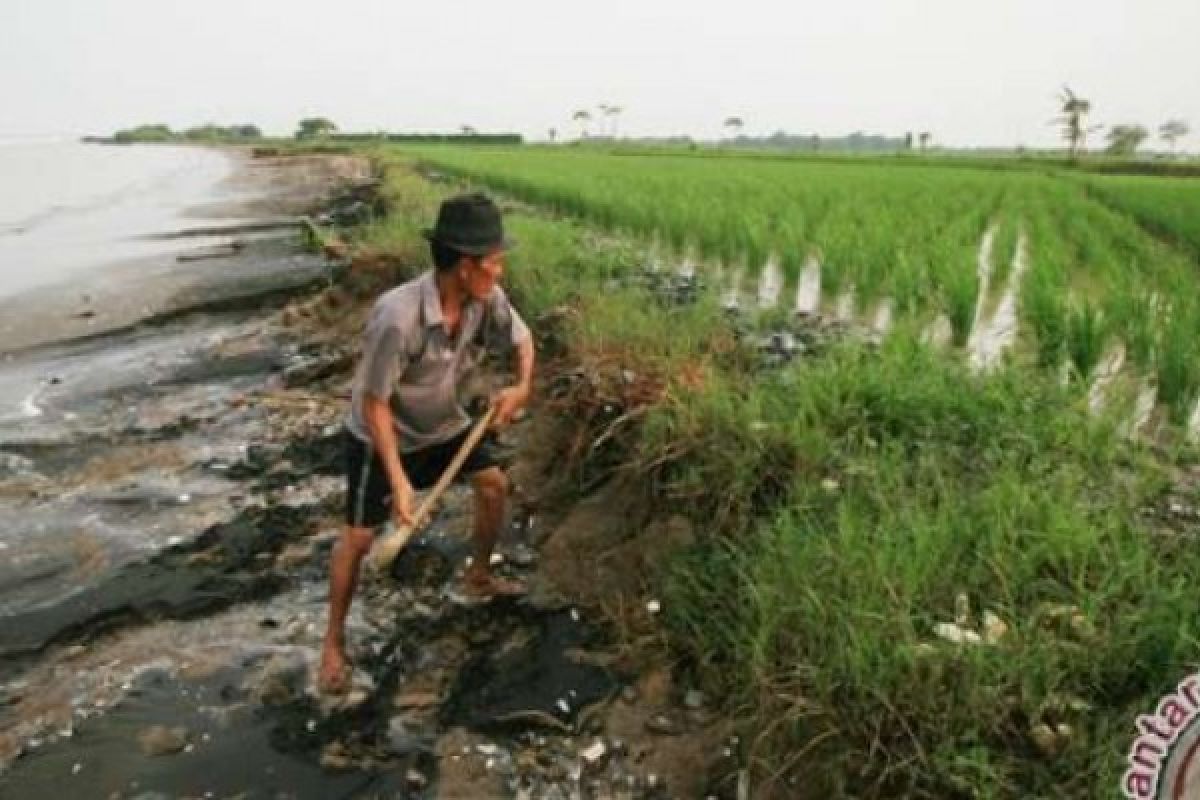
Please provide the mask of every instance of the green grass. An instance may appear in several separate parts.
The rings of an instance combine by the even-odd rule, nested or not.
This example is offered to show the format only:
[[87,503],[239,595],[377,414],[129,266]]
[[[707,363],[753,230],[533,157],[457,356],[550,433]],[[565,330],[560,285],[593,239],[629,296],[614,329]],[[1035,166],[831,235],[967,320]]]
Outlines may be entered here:
[[[669,565],[664,607],[671,645],[683,665],[738,721],[757,796],[1044,798],[1115,798],[1135,718],[1200,662],[1200,610],[1193,598],[1200,553],[1186,538],[1154,535],[1140,510],[1165,484],[1164,472],[1121,436],[1116,418],[1089,419],[1078,385],[1060,386],[1056,371],[1068,354],[1084,375],[1093,368],[1109,336],[1121,334],[1155,371],[1164,401],[1184,409],[1195,392],[1197,316],[1189,262],[1144,234],[1130,219],[1091,202],[1076,184],[1027,175],[950,213],[873,167],[861,174],[800,170],[767,191],[776,201],[725,211],[726,191],[749,197],[768,176],[736,168],[671,201],[704,161],[656,166],[642,158],[636,175],[596,154],[507,154],[462,152],[458,168],[574,218],[514,212],[507,221],[521,245],[512,255],[505,283],[528,319],[567,302],[580,311],[565,331],[575,351],[617,354],[622,367],[676,378],[688,365],[705,364],[706,381],[678,386],[622,441],[627,461],[655,490],[660,513],[687,513],[704,534],[696,548]],[[765,377],[715,346],[726,326],[712,298],[669,314],[644,294],[612,283],[645,260],[639,244],[655,235],[716,259],[792,241],[791,254],[820,250],[832,273],[859,283],[867,274],[897,291],[905,317],[878,352],[849,343]],[[974,311],[977,239],[989,221],[1016,209],[1034,258],[1021,303],[1031,357],[983,376],[970,373],[963,359],[916,345],[921,312],[948,309],[960,319]],[[367,230],[372,241],[409,249],[440,195],[410,176],[393,153],[387,184],[394,215]],[[990,609],[1010,626],[999,645],[959,648],[935,637],[933,625],[953,619],[959,593],[969,596],[975,616]],[[912,200],[921,236],[885,226],[902,218],[877,199],[853,203],[878,183],[883,198]],[[1031,726],[1044,721],[1073,729],[1060,754],[1041,754],[1030,739]],[[1172,300],[1164,325],[1157,322],[1148,286]],[[796,198],[806,196],[805,214],[762,214]],[[737,233],[736,244],[705,238],[705,224]],[[1050,613],[1052,603],[1078,607],[1076,624]],[[599,238],[593,226],[627,233],[623,239]]]
[[[780,777],[798,777],[813,797],[1113,797],[1135,715],[1195,664],[1200,616],[1187,587],[1200,555],[1183,546],[1164,548],[1143,530],[1136,508],[1156,484],[1153,472],[1120,467],[1122,449],[1110,426],[1087,422],[1057,382],[1013,370],[982,378],[898,335],[875,357],[851,347],[762,385],[693,398],[648,436],[698,437],[704,464],[683,470],[673,492],[684,497],[744,496],[749,484],[771,482],[787,490],[771,511],[733,536],[716,539],[675,571],[667,606],[676,641],[706,685],[760,722],[751,754],[769,774],[809,747],[809,757]],[[1000,646],[960,649],[933,636],[934,623],[953,620],[955,596],[969,595],[976,613],[993,609],[1012,629]],[[1030,741],[1030,726],[1040,721],[1069,723],[1077,732],[1058,758],[1039,756]],[[1078,605],[1096,634],[1083,636],[1044,623],[1046,603]],[[1087,714],[1046,712],[1056,697],[1077,697],[1095,708]],[[749,434],[751,420],[766,420],[769,429]],[[720,515],[705,506],[700,518]]]
[[1190,249],[1195,256],[1200,258],[1200,178],[1166,180],[1143,177],[1124,177],[1096,177],[1088,179],[1088,185],[1093,194],[1112,207],[1133,217],[1150,230],[1169,241]]

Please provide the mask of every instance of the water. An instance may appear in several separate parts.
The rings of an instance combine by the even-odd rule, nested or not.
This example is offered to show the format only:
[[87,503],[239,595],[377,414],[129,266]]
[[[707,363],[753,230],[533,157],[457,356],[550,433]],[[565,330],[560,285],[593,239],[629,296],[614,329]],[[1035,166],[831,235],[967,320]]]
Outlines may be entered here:
[[146,234],[184,227],[186,211],[220,194],[220,185],[233,171],[233,160],[217,150],[163,145],[106,146],[63,140],[0,140],[0,265],[0,297],[8,297],[33,288],[59,284],[84,271],[111,263],[170,250],[174,244],[140,238]]

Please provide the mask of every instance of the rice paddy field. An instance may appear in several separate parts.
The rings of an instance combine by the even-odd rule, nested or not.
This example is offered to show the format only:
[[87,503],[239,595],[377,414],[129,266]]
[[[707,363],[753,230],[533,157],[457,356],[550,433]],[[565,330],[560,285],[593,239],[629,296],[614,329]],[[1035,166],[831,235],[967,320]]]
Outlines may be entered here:
[[[507,284],[528,318],[565,305],[576,308],[567,336],[575,352],[616,358],[630,374],[655,376],[667,389],[633,426],[609,431],[625,472],[650,488],[657,506],[689,515],[704,534],[656,583],[676,663],[738,720],[756,797],[1118,798],[1135,719],[1200,664],[1197,523],[1170,514],[1200,507],[1200,477],[1189,435],[1200,392],[1200,263],[1195,249],[1200,180],[1091,177],[1075,173],[663,154],[627,155],[561,148],[421,148],[381,151],[393,215],[368,229],[367,240],[383,247],[408,246],[440,196],[467,185],[522,203],[507,219],[520,245],[511,255]],[[792,324],[793,316],[848,319],[865,332],[766,371],[729,340],[737,324],[769,330]],[[631,279],[647,267],[700,276],[711,287],[693,302],[666,308]],[[436,185],[416,177],[413,164],[443,177]]]
[[[750,281],[775,268],[795,287],[806,265],[819,264],[821,290],[827,298],[851,293],[860,313],[867,314],[885,300],[899,317],[930,320],[941,314],[951,323],[956,341],[965,344],[979,311],[989,311],[1009,289],[1018,295],[1022,344],[1046,367],[1069,367],[1077,377],[1087,380],[1107,349],[1119,342],[1128,349],[1131,364],[1157,385],[1158,399],[1176,423],[1186,422],[1200,385],[1194,365],[1199,358],[1200,302],[1196,290],[1196,256],[1189,246],[1200,244],[1200,180],[1152,178],[1094,178],[1085,186],[1063,177],[1027,171],[685,156],[624,156],[586,151],[445,149],[420,153],[430,163],[542,206],[645,240],[664,264],[694,258]],[[1008,282],[1020,241],[1031,267],[1018,284]]]

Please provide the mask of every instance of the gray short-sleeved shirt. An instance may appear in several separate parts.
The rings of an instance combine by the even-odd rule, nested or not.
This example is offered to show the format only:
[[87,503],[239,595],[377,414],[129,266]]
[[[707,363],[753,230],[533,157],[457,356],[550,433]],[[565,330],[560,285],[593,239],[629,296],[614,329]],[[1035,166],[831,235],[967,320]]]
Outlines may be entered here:
[[362,441],[370,441],[363,411],[363,397],[367,392],[390,403],[401,452],[410,452],[444,442],[465,431],[471,420],[459,402],[458,391],[463,378],[478,364],[486,347],[517,345],[530,335],[529,329],[498,286],[485,302],[471,301],[464,305],[457,338],[451,339],[446,333],[434,273],[430,271],[379,296],[366,324],[362,358],[355,376],[347,428]]

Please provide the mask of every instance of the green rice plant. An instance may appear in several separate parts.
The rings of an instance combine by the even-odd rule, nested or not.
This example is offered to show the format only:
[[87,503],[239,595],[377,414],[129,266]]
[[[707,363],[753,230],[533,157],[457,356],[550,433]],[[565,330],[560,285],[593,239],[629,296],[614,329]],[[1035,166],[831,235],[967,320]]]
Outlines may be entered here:
[[[827,305],[852,284],[863,308],[888,295],[901,313],[924,317],[941,311],[951,319],[956,344],[966,343],[979,292],[975,264],[983,232],[993,219],[999,223],[992,253],[992,301],[1006,286],[1021,229],[1029,236],[1029,291],[1022,290],[1021,318],[1036,345],[1038,364],[1058,369],[1052,361],[1067,353],[1086,375],[1092,370],[1106,337],[1125,341],[1134,366],[1155,369],[1162,345],[1144,299],[1153,294],[1181,296],[1196,292],[1197,263],[1149,236],[1136,219],[1092,199],[1098,189],[1166,200],[1180,199],[1187,208],[1195,183],[1177,182],[1160,191],[1158,179],[1078,178],[1009,170],[986,171],[921,163],[899,167],[869,159],[822,161],[723,154],[720,158],[700,158],[669,152],[622,151],[615,154],[589,148],[459,148],[428,146],[405,150],[435,166],[627,235],[661,240],[679,252],[692,247],[701,259],[743,267],[745,280],[752,282],[767,259],[777,255],[791,283],[810,254],[820,255],[822,285]],[[1071,290],[1086,303],[1068,314],[1064,297]],[[985,297],[984,314],[994,309]]]
[[1085,298],[1069,304],[1065,327],[1066,350],[1077,375],[1084,381],[1088,381],[1103,355],[1108,336],[1108,325],[1100,309]]
[[1136,219],[1138,223],[1167,241],[1189,249],[1195,258],[1200,259],[1200,179],[1191,178],[1109,177],[1086,177],[1086,184],[1092,195],[1111,207]]
[[993,244],[991,263],[992,267],[991,276],[991,284],[994,291],[998,294],[1006,284],[1017,250],[1019,226],[1019,220],[1015,214],[1006,214],[1000,218]]
[[966,344],[974,319],[979,289],[979,279],[976,271],[966,264],[962,264],[958,270],[945,270],[940,279],[944,312],[950,320],[954,333],[954,343],[960,347]]
[[[965,791],[1007,798],[1104,796],[1117,783],[1134,713],[1189,669],[1200,626],[1185,576],[1200,564],[1195,552],[1182,557],[1192,566],[1158,558],[1152,541],[1137,529],[1139,495],[1114,490],[1112,476],[1120,452],[1115,430],[1081,418],[1051,376],[1040,381],[1017,369],[978,379],[956,360],[939,357],[897,336],[873,360],[851,347],[799,367],[793,379],[743,389],[740,399],[699,397],[667,411],[648,436],[711,432],[712,447],[698,448],[699,463],[679,479],[699,492],[724,476],[743,488],[753,475],[792,476],[790,487],[759,523],[721,539],[677,565],[666,604],[670,629],[706,685],[760,721],[749,761],[771,765],[759,778],[779,781],[762,792],[787,796],[787,778],[801,776],[808,791],[824,797],[954,796]],[[933,626],[955,618],[958,594],[970,598],[972,627],[986,608],[1012,625],[1004,646],[964,648],[938,640]],[[1033,757],[1029,729],[1058,697],[1078,698],[1093,708],[1069,718],[1076,736],[1057,760]],[[1095,634],[1084,642],[1045,625],[1044,608],[1061,603],[1079,606]],[[752,434],[750,420],[766,421],[766,428]]]
[[1027,279],[1023,288],[1021,308],[1022,318],[1032,330],[1036,349],[1038,365],[1044,368],[1058,368],[1067,352],[1068,332],[1068,313],[1065,293],[1062,286],[1048,269],[1033,272]]
[[1186,422],[1200,394],[1200,314],[1193,300],[1176,307],[1167,322],[1163,332],[1157,370],[1157,378],[1160,401],[1166,405],[1173,421],[1182,424]]
[[1112,322],[1111,329],[1120,331],[1130,356],[1136,363],[1146,365],[1154,363],[1160,340],[1160,322],[1155,306],[1157,293],[1147,291],[1134,280],[1130,280],[1124,289],[1119,289],[1108,297],[1105,308]]

